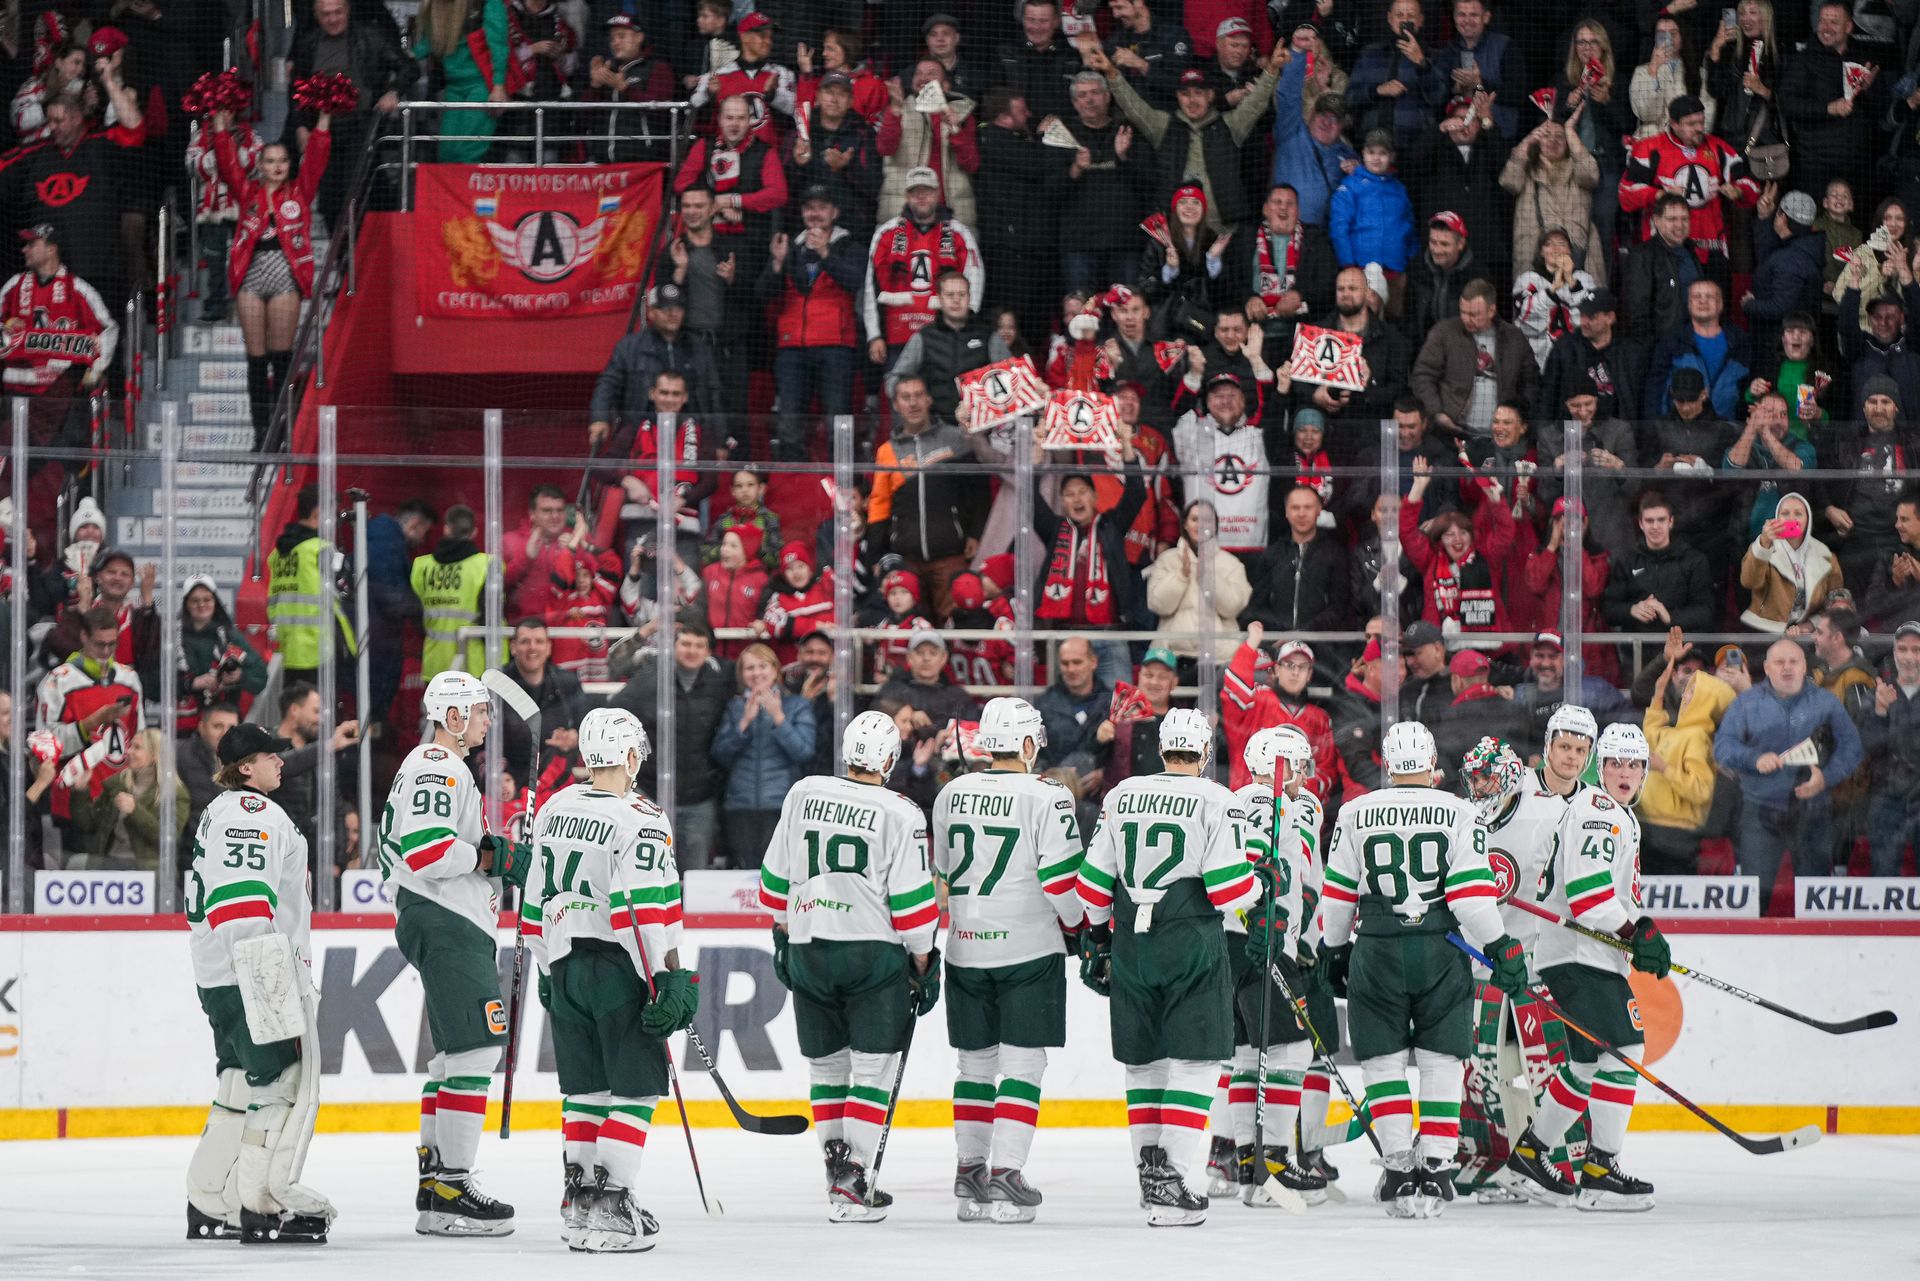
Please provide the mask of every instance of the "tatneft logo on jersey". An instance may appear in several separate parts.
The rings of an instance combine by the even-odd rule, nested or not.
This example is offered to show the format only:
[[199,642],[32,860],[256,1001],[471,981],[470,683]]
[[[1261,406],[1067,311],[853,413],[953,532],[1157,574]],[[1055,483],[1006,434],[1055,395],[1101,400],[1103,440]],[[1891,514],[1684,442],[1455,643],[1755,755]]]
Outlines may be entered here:
[[1003,930],[982,931],[978,930],[955,929],[951,933],[951,937],[956,940],[981,942],[1004,941],[1011,937],[1011,931]]
[[806,913],[816,909],[822,909],[846,912],[852,911],[852,904],[846,902],[820,898],[798,900],[793,906],[792,910],[799,913]]

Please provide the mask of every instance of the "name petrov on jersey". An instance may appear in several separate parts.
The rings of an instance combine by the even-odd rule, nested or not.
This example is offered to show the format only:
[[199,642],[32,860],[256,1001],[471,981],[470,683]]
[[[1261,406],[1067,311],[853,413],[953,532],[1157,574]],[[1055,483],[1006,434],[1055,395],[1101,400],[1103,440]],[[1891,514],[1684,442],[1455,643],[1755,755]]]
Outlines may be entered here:
[[1124,793],[1115,803],[1115,813],[1120,816],[1141,815],[1154,815],[1193,818],[1198,816],[1200,798],[1142,791]]
[[949,814],[956,816],[999,817],[1011,817],[1014,812],[1014,796],[1005,792],[980,792],[957,789],[948,798]]
[[810,822],[823,822],[870,832],[878,832],[877,812],[873,809],[832,800],[819,799],[804,801],[801,819]]

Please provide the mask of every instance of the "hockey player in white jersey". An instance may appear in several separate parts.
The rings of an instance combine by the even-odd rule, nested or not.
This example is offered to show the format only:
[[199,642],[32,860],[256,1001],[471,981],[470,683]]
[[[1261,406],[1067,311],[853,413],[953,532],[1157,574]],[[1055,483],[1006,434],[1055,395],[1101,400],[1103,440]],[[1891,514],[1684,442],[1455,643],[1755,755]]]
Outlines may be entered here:
[[[1495,959],[1494,982],[1504,991],[1519,992],[1527,982],[1524,950],[1501,926],[1484,831],[1468,802],[1432,786],[1436,757],[1432,733],[1415,721],[1392,724],[1382,738],[1382,758],[1392,784],[1345,806],[1337,819],[1326,868],[1321,912],[1325,938],[1315,977],[1349,999],[1349,1030],[1366,1082],[1366,1102],[1385,1160],[1375,1196],[1394,1217],[1432,1217],[1453,1195],[1453,1163],[1458,1146],[1463,1061],[1471,1051],[1472,982],[1468,959],[1444,937],[1455,929]],[[1412,1135],[1412,1101],[1406,1075],[1410,1055],[1418,1070],[1421,1094],[1418,1153]]]
[[[1317,833],[1318,803],[1302,785],[1311,766],[1311,746],[1295,728],[1267,727],[1250,736],[1243,753],[1252,781],[1233,793],[1247,815],[1248,856],[1263,880],[1263,895],[1241,913],[1227,913],[1224,921],[1235,985],[1235,1047],[1228,1107],[1240,1195],[1248,1206],[1300,1210],[1326,1200],[1326,1179],[1294,1163],[1290,1154],[1305,1070],[1313,1057],[1310,1039],[1295,1011],[1267,972],[1269,963],[1283,970],[1296,994],[1306,988],[1297,965],[1306,859],[1300,825],[1310,817]],[[1256,1101],[1260,1102],[1260,1151],[1255,1151]],[[1266,1162],[1268,1178],[1256,1178],[1256,1161]]]
[[541,807],[533,825],[538,864],[529,879],[529,896],[540,900],[540,930],[549,965],[552,1026],[561,1091],[577,1115],[592,1116],[598,1124],[591,1141],[567,1127],[563,1238],[586,1252],[637,1252],[653,1248],[660,1226],[635,1197],[646,1138],[657,1104],[669,1086],[667,1038],[691,1024],[699,1003],[694,974],[679,965],[682,924],[681,888],[667,815],[632,789],[649,749],[640,721],[623,709],[589,711],[579,726],[579,749],[591,781],[565,788]]
[[420,974],[434,1053],[421,1100],[416,1232],[434,1236],[505,1236],[513,1231],[513,1208],[480,1192],[472,1173],[484,1124],[492,1072],[506,1041],[507,1019],[497,965],[498,894],[493,876],[524,882],[524,861],[515,867],[510,845],[484,832],[480,791],[465,758],[482,744],[490,726],[491,706],[485,685],[468,673],[449,670],[429,681],[422,702],[434,734],[408,754],[395,777],[380,824],[379,854],[384,878],[393,891],[397,947]]
[[308,845],[287,814],[269,798],[281,783],[282,753],[292,745],[251,723],[230,728],[218,744],[216,783],[223,789],[202,814],[186,879],[190,950],[200,1003],[213,1030],[219,1088],[188,1170],[188,1239],[242,1239],[249,1243],[325,1243],[335,1211],[326,1198],[299,1182],[318,1107],[317,993],[311,975]]
[[935,799],[932,830],[934,869],[947,888],[950,928],[946,956],[945,996],[949,1036],[958,1054],[953,1106],[958,1162],[954,1187],[960,1221],[1030,1222],[1043,1198],[1023,1175],[1037,1124],[1048,1048],[1065,1044],[1065,955],[1076,953],[1085,911],[1074,889],[1082,851],[1073,795],[1065,786],[1032,772],[1047,739],[1043,718],[1024,698],[1002,697],[987,702],[974,744],[993,756],[989,769],[953,779]]
[[876,1222],[884,1219],[892,1197],[872,1186],[868,1173],[886,1118],[895,1067],[910,1038],[912,1019],[930,1012],[938,998],[941,974],[934,940],[939,914],[929,863],[926,819],[916,805],[884,786],[902,748],[894,720],[876,711],[855,716],[843,733],[841,757],[848,777],[806,777],[789,790],[761,870],[761,901],[774,918],[775,973],[793,992],[799,1046],[809,1062],[813,1116],[826,1161],[830,1222]]
[[[1642,909],[1639,892],[1640,827],[1631,809],[1645,780],[1650,751],[1641,729],[1630,724],[1614,724],[1598,737],[1601,787],[1583,789],[1568,808],[1535,897],[1548,911],[1632,943],[1627,953],[1551,924],[1541,932],[1536,962],[1555,1002],[1577,1021],[1629,1057],[1642,1060],[1644,1033],[1628,976],[1630,967],[1663,978],[1670,968],[1669,947],[1654,921]],[[1636,1075],[1621,1063],[1603,1062],[1594,1043],[1579,1037],[1570,1043],[1570,1062],[1550,1082],[1538,1115],[1506,1164],[1513,1187],[1550,1204],[1573,1203],[1583,1210],[1636,1211],[1653,1209],[1653,1185],[1622,1173],[1616,1159],[1625,1139],[1636,1090]],[[1576,1188],[1538,1156],[1544,1145],[1557,1140],[1585,1111],[1591,1139]]]
[[1505,903],[1516,887],[1532,887],[1538,880],[1569,802],[1583,784],[1582,779],[1599,728],[1590,710],[1574,704],[1562,704],[1549,720],[1539,768],[1526,771],[1515,793],[1483,818],[1488,831],[1488,856],[1502,900],[1501,915],[1507,932],[1531,950],[1542,925],[1537,918]]
[[1160,721],[1159,746],[1165,773],[1128,778],[1108,793],[1076,887],[1089,912],[1081,950],[1081,979],[1110,1000],[1110,1028],[1114,1055],[1124,1066],[1130,1136],[1150,1226],[1189,1226],[1204,1222],[1208,1199],[1200,1193],[1209,1105],[1220,1064],[1234,1049],[1232,975],[1221,917],[1254,901],[1260,884],[1247,857],[1247,814],[1231,792],[1202,776],[1214,737],[1210,722],[1195,710],[1174,708]]

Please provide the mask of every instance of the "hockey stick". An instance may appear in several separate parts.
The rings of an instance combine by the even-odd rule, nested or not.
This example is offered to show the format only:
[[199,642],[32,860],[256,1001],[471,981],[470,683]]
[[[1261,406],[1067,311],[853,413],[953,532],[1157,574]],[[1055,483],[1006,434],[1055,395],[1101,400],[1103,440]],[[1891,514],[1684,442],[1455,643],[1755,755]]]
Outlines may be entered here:
[[[704,1211],[711,1217],[723,1217],[724,1209],[717,1197],[710,1201],[706,1193],[678,1073],[675,1068],[671,1049],[663,1036],[663,1055],[689,1153],[690,1161]],[[628,922],[641,962],[641,975],[647,989],[649,1002],[657,1001],[657,989],[637,918],[631,891],[627,889],[617,858],[612,863],[614,878],[621,894],[627,898]]]
[[690,1042],[700,1056],[710,1077],[740,1128],[751,1133],[782,1136],[804,1133],[810,1126],[810,1118],[799,1114],[780,1114],[764,1117],[749,1112],[738,1102],[721,1077],[715,1062],[696,1031],[690,1027],[686,1030]]
[[[513,1089],[519,1045],[525,977],[526,952],[523,910],[516,914],[511,986],[508,996],[508,1040],[506,1048],[499,1138],[510,1138]],[[531,843],[534,778],[540,751],[540,707],[522,687],[502,670],[489,668],[480,675],[482,683],[528,725],[532,744],[526,783],[523,793],[523,810]],[[522,884],[520,891],[523,909],[526,890]]]
[[[1780,1005],[1726,982],[1676,962],[1669,966],[1673,972],[1690,978],[1731,996],[1830,1034],[1839,1035],[1891,1026],[1898,1021],[1892,1010],[1880,1010],[1856,1018],[1834,1022],[1821,1020]],[[1516,896],[1509,901],[1511,905],[1539,918],[1559,925],[1585,937],[1625,952],[1631,952],[1632,946],[1628,941],[1578,923]]]
[[878,1175],[887,1146],[904,1081],[904,1075],[912,1043],[916,1018],[909,1021],[906,1042],[901,1052],[882,1129],[876,1144],[874,1158],[869,1174],[869,1198],[878,1188]]
[[1384,1150],[1373,1128],[1371,1115],[1350,1090],[1307,1012],[1307,1000],[1295,992],[1278,965],[1269,961],[1267,972],[1271,980],[1293,1006],[1297,1018],[1312,1040],[1315,1050],[1329,1077],[1337,1086],[1349,1104],[1354,1116],[1363,1127],[1365,1134],[1378,1154],[1384,1159]]
[[[1762,1139],[1754,1139],[1731,1128],[1670,1086],[1641,1064],[1579,1023],[1547,995],[1540,994],[1536,996],[1545,1010],[1560,1020],[1571,1030],[1595,1045],[1599,1050],[1624,1064],[1711,1127],[1755,1155],[1766,1155],[1813,1144],[1820,1139],[1819,1127],[1809,1124],[1786,1134]],[[1487,956],[1455,933],[1449,932],[1445,939],[1491,971],[1493,964]]]
[[[1266,1087],[1267,1049],[1270,1038],[1271,1001],[1263,1000],[1261,1004],[1255,1086],[1253,1141],[1253,1184],[1257,1188],[1264,1184],[1270,1176],[1265,1154],[1264,1137],[1264,1116]],[[1266,924],[1264,964],[1268,972],[1274,968],[1273,949],[1273,921],[1276,896],[1270,887],[1264,893]],[[1274,843],[1276,847],[1280,820],[1278,796],[1275,800]]]

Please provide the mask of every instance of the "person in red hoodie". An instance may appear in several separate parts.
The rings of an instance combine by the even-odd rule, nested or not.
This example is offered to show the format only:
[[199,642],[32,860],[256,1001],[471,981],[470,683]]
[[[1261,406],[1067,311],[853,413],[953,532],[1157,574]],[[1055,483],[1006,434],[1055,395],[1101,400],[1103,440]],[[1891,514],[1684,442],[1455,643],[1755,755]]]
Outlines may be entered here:
[[793,540],[781,547],[778,564],[779,576],[765,602],[760,618],[751,625],[759,636],[772,642],[782,666],[796,661],[799,642],[816,631],[831,628],[834,606],[834,579],[831,568],[818,571],[812,549],[803,540]]
[[1252,780],[1244,762],[1244,746],[1257,730],[1288,725],[1300,730],[1313,748],[1315,771],[1305,786],[1325,805],[1340,776],[1340,763],[1328,711],[1308,701],[1307,688],[1313,674],[1314,650],[1304,642],[1293,640],[1282,643],[1276,663],[1263,651],[1264,623],[1250,623],[1245,641],[1231,659],[1221,684],[1220,708],[1228,745],[1227,757],[1231,766],[1231,787],[1242,787]]
[[[743,524],[728,528],[721,537],[718,560],[704,569],[702,577],[707,593],[707,615],[709,623],[717,632],[723,629],[750,629],[761,613],[761,603],[766,594],[770,578],[758,559],[763,535],[757,526]],[[734,659],[750,642],[746,639],[716,640],[715,651],[721,658]]]
[[585,681],[607,681],[609,644],[603,630],[615,621],[619,559],[611,553],[586,548],[562,552],[554,558],[552,594],[544,616],[549,627],[601,629],[598,634],[584,637],[552,636],[551,662]]
[[908,639],[916,630],[933,629],[934,625],[922,612],[922,587],[917,575],[907,570],[899,569],[888,573],[882,581],[882,593],[889,615],[875,626],[899,633],[899,640],[876,640],[873,644],[872,679],[884,683],[896,668],[904,670],[907,664]]
[[[1564,496],[1554,501],[1547,541],[1526,558],[1521,574],[1526,592],[1537,605],[1533,616],[1515,619],[1518,630],[1559,630],[1563,574],[1565,513],[1568,500]],[[1584,503],[1578,509],[1582,517],[1583,538],[1581,551],[1582,629],[1596,633],[1608,630],[1600,607],[1610,572],[1610,554],[1598,548],[1591,526],[1586,526]],[[1620,671],[1616,648],[1611,645],[1589,645],[1583,647],[1586,674],[1617,684]]]
[[1462,633],[1512,631],[1501,586],[1516,530],[1511,513],[1503,503],[1482,502],[1474,518],[1459,512],[1442,513],[1422,528],[1418,516],[1431,478],[1429,461],[1423,457],[1413,460],[1414,479],[1400,510],[1401,540],[1405,552],[1423,578],[1424,618],[1450,638]]
[[[1015,676],[1015,650],[1013,644],[1006,640],[948,638],[948,669],[954,682],[962,686],[1014,684]],[[990,629],[1012,631],[1012,611],[1003,598],[989,604],[981,577],[973,572],[956,575],[950,586],[954,607],[948,626],[954,629]]]

